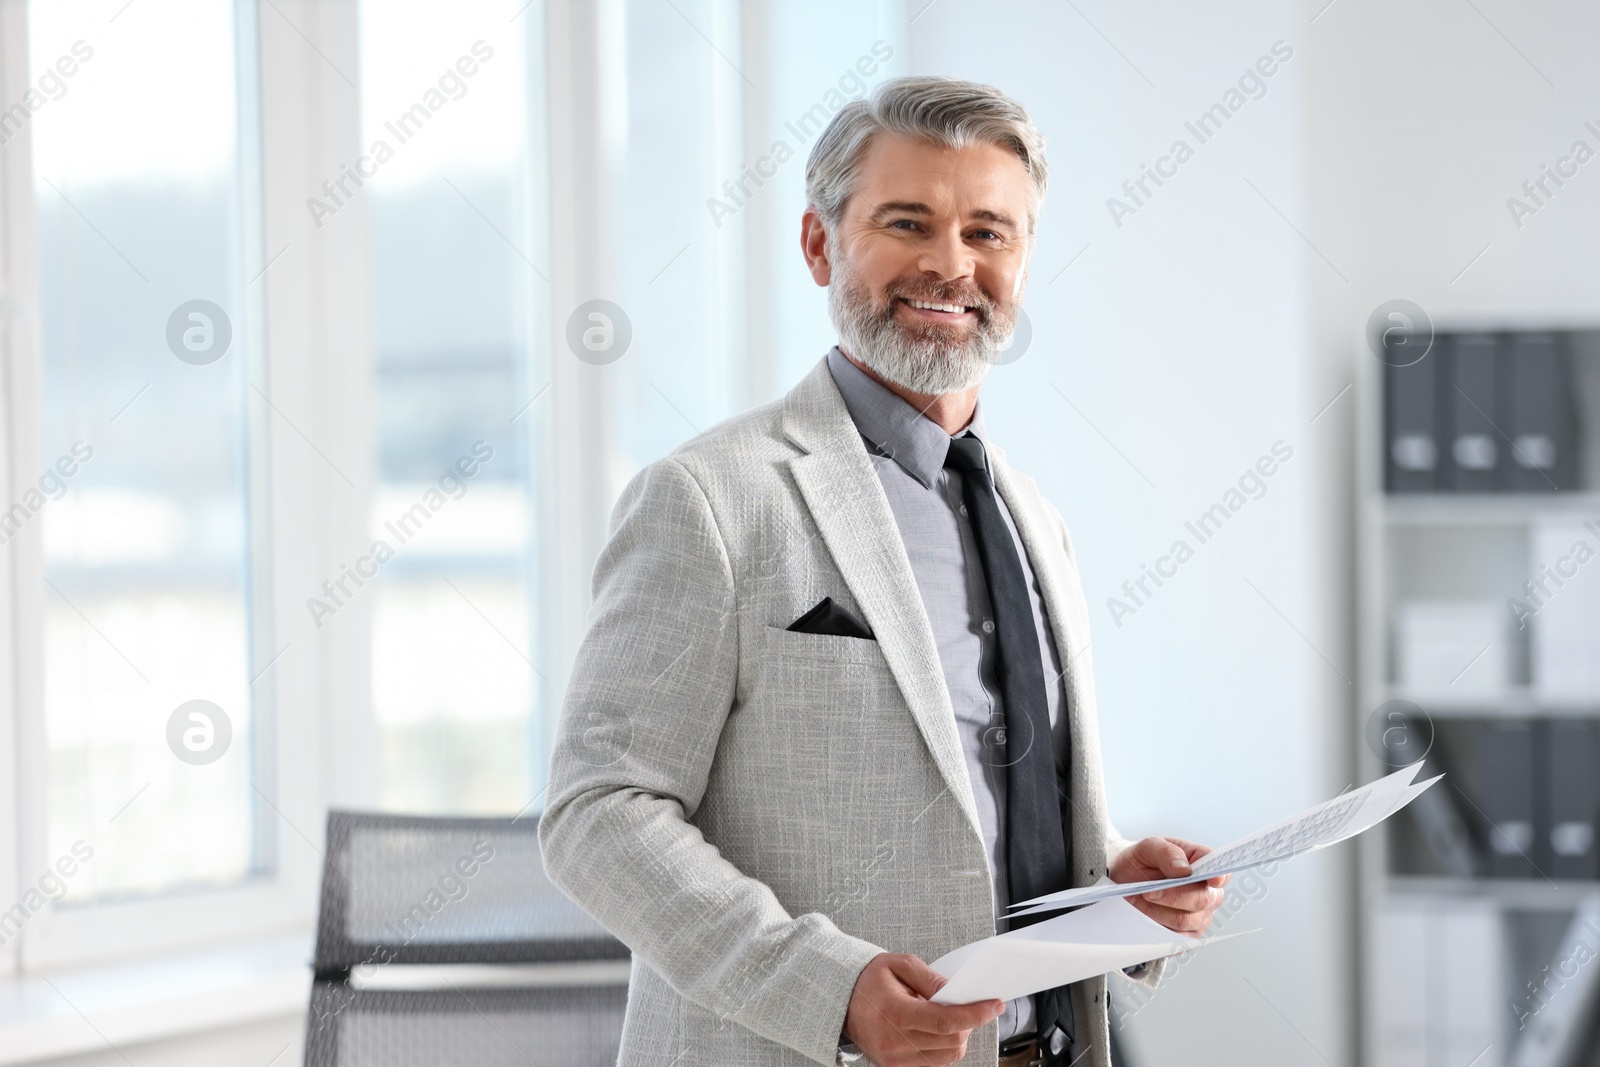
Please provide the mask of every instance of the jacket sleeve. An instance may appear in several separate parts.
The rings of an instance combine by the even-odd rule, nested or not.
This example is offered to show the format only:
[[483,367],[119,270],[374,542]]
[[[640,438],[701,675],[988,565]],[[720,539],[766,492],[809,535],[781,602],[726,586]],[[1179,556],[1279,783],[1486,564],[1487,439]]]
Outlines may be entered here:
[[734,697],[739,660],[737,604],[730,560],[705,492],[682,464],[670,457],[649,465],[628,483],[612,514],[609,539],[596,565],[587,631],[576,656],[552,752],[548,799],[538,830],[549,878],[681,994],[704,1008],[821,1063],[834,1064],[846,1008],[860,970],[883,948],[845,933],[820,912],[791,917],[767,885],[735,868],[690,820],[701,802],[722,729]]

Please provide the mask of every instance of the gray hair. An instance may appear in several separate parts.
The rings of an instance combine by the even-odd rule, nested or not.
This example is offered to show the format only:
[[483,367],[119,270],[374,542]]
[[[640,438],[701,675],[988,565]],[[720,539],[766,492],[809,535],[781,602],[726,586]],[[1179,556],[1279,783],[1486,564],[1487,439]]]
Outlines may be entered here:
[[867,98],[849,102],[836,114],[813,147],[806,165],[806,190],[808,207],[818,212],[831,232],[839,223],[854,186],[860,163],[874,133],[886,131],[957,150],[979,143],[993,144],[1015,152],[1032,180],[1033,192],[1027,231],[1032,235],[1046,189],[1047,171],[1043,138],[1022,106],[992,86],[947,77],[917,76],[891,79],[880,84]]

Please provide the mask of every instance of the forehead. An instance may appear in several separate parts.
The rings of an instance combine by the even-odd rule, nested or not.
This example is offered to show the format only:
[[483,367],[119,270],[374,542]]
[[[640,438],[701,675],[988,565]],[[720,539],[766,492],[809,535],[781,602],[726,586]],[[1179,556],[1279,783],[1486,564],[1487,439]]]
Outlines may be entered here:
[[925,203],[938,213],[970,214],[975,211],[996,211],[1020,220],[1026,219],[1032,190],[1031,180],[1020,158],[1009,148],[984,142],[956,149],[896,134],[879,131],[871,140],[859,166],[849,210],[869,215],[878,205],[892,201]]

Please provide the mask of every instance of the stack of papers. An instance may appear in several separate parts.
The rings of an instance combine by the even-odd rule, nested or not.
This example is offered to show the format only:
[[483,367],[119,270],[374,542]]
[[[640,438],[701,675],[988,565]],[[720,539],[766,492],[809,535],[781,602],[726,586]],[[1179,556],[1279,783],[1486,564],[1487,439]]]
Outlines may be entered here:
[[1080,910],[963,946],[931,962],[931,968],[950,980],[931,999],[937,1003],[964,1003],[993,998],[1007,1000],[1229,939],[1224,936],[1195,939],[1170,931],[1120,898],[1190,884],[1256,867],[1345,841],[1394,814],[1444,776],[1414,782],[1423,762],[1419,761],[1377,781],[1337,797],[1207,854],[1194,864],[1190,876],[1117,884],[1104,877],[1095,885],[1053,893],[1012,905],[1015,917],[1072,907]]
[[1076,911],[1017,930],[964,945],[932,962],[932,970],[951,979],[930,999],[935,1003],[960,1004],[993,998],[1008,1000],[1228,939],[1234,935],[1218,935],[1203,941],[1176,933],[1142,913],[1124,899],[1106,899]]

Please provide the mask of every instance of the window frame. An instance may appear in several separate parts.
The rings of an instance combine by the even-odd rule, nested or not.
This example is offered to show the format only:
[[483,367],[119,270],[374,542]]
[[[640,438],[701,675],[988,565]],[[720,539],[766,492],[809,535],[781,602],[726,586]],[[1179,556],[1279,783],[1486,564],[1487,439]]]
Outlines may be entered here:
[[[27,361],[17,357],[25,348],[27,319],[14,311],[19,306],[36,306],[36,291],[28,287],[37,275],[17,277],[14,250],[31,242],[31,233],[19,234],[19,226],[31,224],[31,209],[24,220],[16,208],[31,182],[31,157],[24,142],[12,150],[0,150],[0,287],[7,299],[0,306],[0,412],[10,432],[0,432],[0,497],[8,507],[21,483],[15,472],[28,469],[40,449],[27,450],[26,442],[38,439],[38,404],[28,405],[21,398],[38,394]],[[15,538],[0,550],[0,604],[10,608],[0,612],[0,781],[20,783],[22,727],[18,710],[24,696],[16,665],[21,645],[18,621],[25,617],[18,577],[26,561],[22,539]],[[28,83],[25,8],[21,3],[0,3],[0,99],[19,100]],[[6,907],[21,895],[21,788],[0,790],[0,890],[5,893]],[[19,970],[22,939],[16,936],[0,948],[0,977]]]
[[[355,69],[355,3],[277,0],[272,5],[235,0],[240,81],[255,75],[259,115],[241,122],[241,140],[256,132],[257,169],[242,157],[243,180],[260,194],[243,253],[267,268],[247,286],[243,323],[250,366],[252,597],[250,632],[257,747],[252,775],[258,844],[267,843],[267,869],[232,886],[43,909],[0,952],[0,966],[13,973],[112,961],[312,929],[321,870],[324,811],[330,803],[361,803],[360,749],[365,681],[363,619],[353,610],[313,641],[289,639],[303,608],[291,591],[314,588],[363,537],[370,464],[366,411],[328,405],[324,397],[361,397],[363,362],[326,356],[365,350],[364,227],[358,212],[343,227],[314,232],[304,206],[309,174],[337,173],[341,144],[356,144],[358,109],[340,70]],[[0,791],[0,881],[11,904],[55,858],[47,854],[48,757],[44,718],[40,525],[32,522],[14,540],[0,588],[10,606],[0,623],[0,770],[15,770],[16,791]],[[6,500],[43,464],[38,252],[30,131],[24,130],[0,154],[0,253],[7,304],[4,413],[13,431],[3,453]],[[0,3],[0,81],[8,100],[18,100],[29,84],[26,4]],[[356,481],[354,492],[305,439],[313,441]]]

